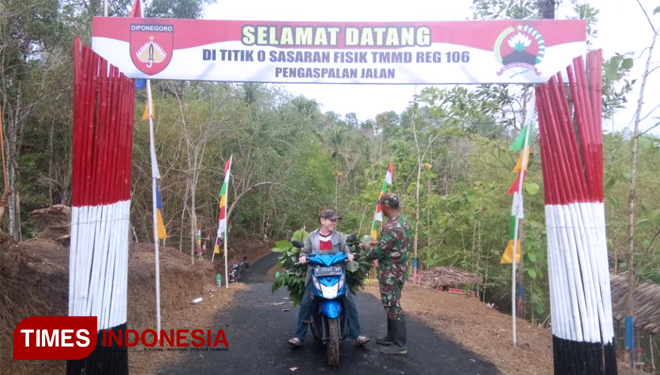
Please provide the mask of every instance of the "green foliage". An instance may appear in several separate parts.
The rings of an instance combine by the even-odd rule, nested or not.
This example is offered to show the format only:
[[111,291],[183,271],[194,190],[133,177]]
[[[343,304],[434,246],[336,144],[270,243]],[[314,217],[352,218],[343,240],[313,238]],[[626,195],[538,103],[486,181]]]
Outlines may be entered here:
[[623,108],[627,100],[627,96],[631,91],[636,80],[630,80],[627,78],[634,63],[633,59],[627,54],[624,55],[616,53],[614,56],[608,59],[603,62],[603,116],[606,118],[611,118],[614,112],[618,109]]
[[373,265],[371,261],[368,260],[364,251],[359,247],[360,241],[356,241],[348,244],[351,252],[354,254],[354,261],[346,264],[347,278],[347,284],[351,293],[355,295],[359,289],[364,287],[364,281]]
[[214,3],[210,0],[152,0],[145,10],[145,16],[155,18],[172,18],[195,19],[202,18],[205,6]]
[[473,0],[473,7],[474,19],[519,19],[538,18],[538,1],[500,0]]
[[535,195],[539,192],[540,188],[540,187],[538,184],[534,183],[529,183],[525,184],[525,192],[530,195]]
[[568,19],[579,19],[587,21],[587,45],[589,48],[592,44],[593,39],[597,38],[598,34],[596,26],[598,19],[599,10],[590,4],[585,2],[586,3],[573,3],[573,12],[576,16],[569,16]]
[[278,261],[278,268],[283,269],[283,272],[276,272],[274,281],[271,289],[273,293],[283,286],[287,287],[290,299],[294,305],[299,305],[302,300],[303,293],[305,288],[305,284],[306,266],[294,264],[298,261],[300,250],[287,241],[277,241],[276,246],[270,250],[280,254]]
[[[302,300],[304,290],[307,265],[296,265],[300,254],[300,249],[293,247],[292,243],[285,241],[276,241],[276,247],[271,250],[280,254],[278,261],[278,267],[284,271],[275,273],[275,279],[271,289],[273,293],[281,287],[286,287],[289,293],[289,297],[294,305],[298,305]],[[371,264],[366,258],[364,253],[359,246],[359,240],[348,244],[355,257],[353,262],[349,262],[345,264],[347,286],[352,294],[356,294],[359,289],[364,286],[364,280],[368,274]]]

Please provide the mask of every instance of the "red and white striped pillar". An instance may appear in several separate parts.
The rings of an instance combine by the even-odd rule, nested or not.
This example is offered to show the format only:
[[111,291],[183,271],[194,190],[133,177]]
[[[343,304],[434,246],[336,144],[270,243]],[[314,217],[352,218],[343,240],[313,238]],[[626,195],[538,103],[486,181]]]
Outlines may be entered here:
[[91,355],[81,360],[67,362],[67,374],[128,374],[128,358],[126,347],[102,347],[103,330],[125,330],[127,323],[127,267],[129,236],[131,166],[132,153],[134,83],[76,38],[74,48],[75,58],[73,147],[72,208],[69,284],[69,316],[97,316],[98,334],[97,346]]
[[588,53],[588,67],[581,57],[575,59],[573,65],[567,68],[568,92],[560,73],[547,83],[536,87],[536,94],[544,186],[553,340],[555,374],[569,375],[576,374],[617,374],[611,302],[610,280],[605,225],[605,214],[603,198],[602,106],[601,65],[602,57],[600,51]]

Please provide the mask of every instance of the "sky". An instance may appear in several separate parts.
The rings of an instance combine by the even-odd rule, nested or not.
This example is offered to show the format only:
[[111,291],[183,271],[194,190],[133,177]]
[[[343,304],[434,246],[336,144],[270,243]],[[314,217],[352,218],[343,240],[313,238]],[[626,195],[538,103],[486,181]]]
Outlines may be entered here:
[[[448,21],[472,19],[471,0],[407,0],[403,1],[379,0],[336,0],[325,2],[302,0],[250,0],[241,2],[224,0],[219,0],[214,4],[209,6],[206,11],[205,19],[236,20],[307,21],[382,21],[386,22],[405,21]],[[602,48],[606,59],[618,53],[632,52],[635,59],[630,78],[637,79],[633,93],[628,96],[629,102],[625,108],[618,111],[612,120],[605,120],[603,127],[606,131],[621,130],[632,125],[647,54],[639,55],[651,42],[653,32],[636,0],[591,0],[600,11],[597,26],[598,36],[593,42],[593,48]],[[399,113],[407,107],[415,94],[420,92],[424,86],[406,85],[343,85],[321,84],[284,84],[285,89],[290,92],[303,95],[320,103],[322,111],[333,111],[341,115],[354,112],[360,121],[374,118],[377,114],[392,110]],[[649,77],[646,87],[643,116],[660,104],[660,69]],[[660,14],[653,16],[653,9],[660,4],[657,0],[640,0],[656,27],[660,27]],[[643,131],[659,121],[660,111],[654,111],[640,126]],[[563,0],[559,8],[557,18],[564,19],[571,9],[569,1]],[[660,51],[654,55],[655,66],[660,65]]]

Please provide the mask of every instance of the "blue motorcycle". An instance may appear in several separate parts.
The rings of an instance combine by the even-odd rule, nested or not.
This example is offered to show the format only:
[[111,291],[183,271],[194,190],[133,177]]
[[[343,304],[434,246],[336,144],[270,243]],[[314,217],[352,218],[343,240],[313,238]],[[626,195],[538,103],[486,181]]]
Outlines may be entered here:
[[[327,255],[311,255],[307,257],[308,266],[313,268],[311,278],[313,297],[311,320],[309,322],[311,331],[314,338],[326,345],[328,365],[333,366],[339,365],[340,341],[348,336],[348,324],[345,312],[345,298],[348,291],[344,264],[347,259],[347,255],[342,253]],[[302,242],[292,241],[295,247],[303,248]]]

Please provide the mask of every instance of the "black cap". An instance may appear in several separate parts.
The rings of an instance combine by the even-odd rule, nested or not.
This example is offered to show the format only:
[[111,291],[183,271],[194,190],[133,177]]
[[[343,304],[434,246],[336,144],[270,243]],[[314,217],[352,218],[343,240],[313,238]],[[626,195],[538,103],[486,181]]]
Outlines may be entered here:
[[333,210],[325,209],[320,212],[319,217],[321,219],[337,220],[339,218]]

